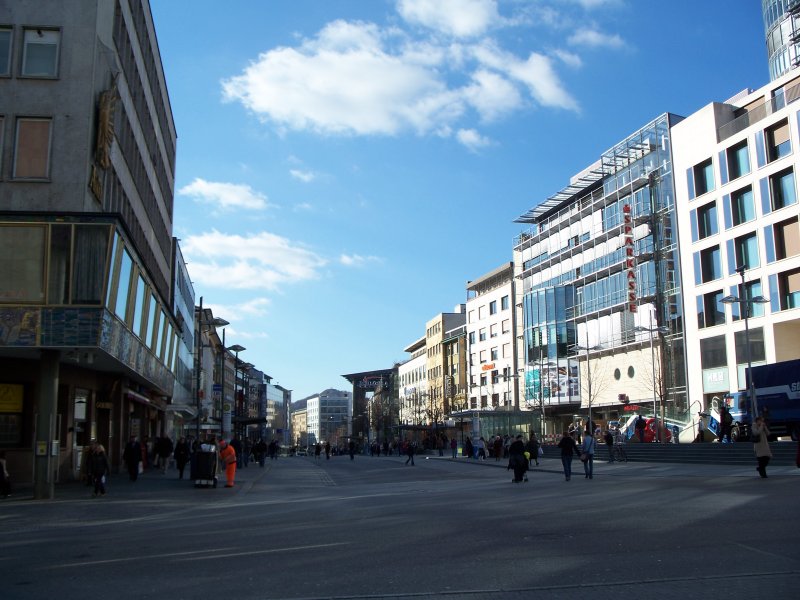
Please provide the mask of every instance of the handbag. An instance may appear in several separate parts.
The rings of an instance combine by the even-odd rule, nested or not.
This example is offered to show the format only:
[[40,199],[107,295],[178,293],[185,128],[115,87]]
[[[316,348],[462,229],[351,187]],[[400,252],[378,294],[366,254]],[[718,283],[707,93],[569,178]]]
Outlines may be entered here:
[[587,462],[589,458],[589,454],[585,452],[584,452],[580,454],[580,461],[585,463],[586,462]]

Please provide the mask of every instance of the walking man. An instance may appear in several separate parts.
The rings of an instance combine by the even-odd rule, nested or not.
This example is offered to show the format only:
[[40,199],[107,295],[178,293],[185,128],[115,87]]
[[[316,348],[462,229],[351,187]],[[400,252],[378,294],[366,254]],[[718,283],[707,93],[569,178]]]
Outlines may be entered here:
[[414,459],[414,455],[416,450],[416,446],[415,442],[409,441],[407,445],[407,455],[408,457],[405,463],[406,467],[410,460],[411,465],[415,467]]
[[130,481],[136,481],[139,473],[139,466],[142,459],[142,448],[135,435],[131,435],[129,441],[126,445],[123,452],[123,461],[126,465],[128,470]]

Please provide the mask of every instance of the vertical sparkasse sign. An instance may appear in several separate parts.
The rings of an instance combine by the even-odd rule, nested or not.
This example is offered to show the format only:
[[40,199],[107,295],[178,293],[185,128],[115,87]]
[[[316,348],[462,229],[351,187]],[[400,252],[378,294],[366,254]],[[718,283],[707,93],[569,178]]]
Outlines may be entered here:
[[629,312],[633,313],[637,313],[636,276],[636,265],[634,247],[633,224],[631,214],[631,208],[628,203],[623,206],[623,230],[624,252],[624,270],[626,274],[626,307]]

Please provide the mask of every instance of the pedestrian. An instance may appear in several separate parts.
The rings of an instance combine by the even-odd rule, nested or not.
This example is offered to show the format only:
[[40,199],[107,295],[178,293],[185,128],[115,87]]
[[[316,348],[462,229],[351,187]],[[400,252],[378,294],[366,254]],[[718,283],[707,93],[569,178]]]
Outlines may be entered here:
[[315,444],[315,452],[314,450],[315,455],[315,459],[320,459],[321,452],[322,448],[321,444],[319,442]]
[[254,447],[254,453],[255,457],[259,464],[260,468],[264,467],[265,460],[267,452],[267,445],[263,438],[259,438],[257,442]]
[[88,445],[83,447],[83,449],[81,453],[80,472],[81,481],[85,482],[85,486],[89,487],[93,485],[92,478],[88,466],[89,459],[97,442],[95,439],[91,439]]
[[487,459],[486,450],[486,442],[482,435],[476,443],[477,451],[477,458],[485,460]]
[[563,434],[558,446],[561,450],[561,458],[566,482],[571,480],[571,468],[573,456],[578,453],[577,445],[574,439],[567,429]]
[[6,454],[4,451],[0,453],[0,497],[4,498],[4,499],[11,495],[11,481],[9,473],[7,469]]
[[752,428],[751,435],[754,445],[754,450],[758,463],[757,470],[761,478],[767,478],[766,468],[770,461],[772,455],[768,439],[770,432],[763,417],[758,415],[755,423]]
[[169,459],[173,452],[174,447],[172,440],[167,436],[162,436],[156,440],[156,450],[158,465],[162,473],[165,473],[168,465]]
[[525,450],[525,446],[520,433],[516,438],[509,446],[509,462],[506,470],[513,469],[514,475],[512,482],[517,483],[528,480],[526,474],[528,467],[528,459],[524,456]]
[[405,463],[406,467],[408,465],[410,460],[411,466],[415,466],[414,460],[414,456],[416,449],[416,444],[413,442],[408,442],[407,453],[408,458]]
[[613,464],[614,460],[613,451],[614,441],[614,437],[610,430],[607,428],[604,438],[608,453],[608,462]]
[[132,435],[125,447],[123,453],[123,462],[126,464],[130,481],[136,481],[139,473],[142,462],[142,446],[138,441],[136,436]]
[[592,435],[588,434],[584,436],[581,448],[581,461],[583,462],[585,474],[585,478],[589,479],[593,479],[593,460],[596,447],[596,438]]
[[173,454],[179,474],[179,479],[183,479],[185,467],[190,457],[190,449],[185,437],[181,436],[175,446]]
[[471,438],[467,437],[465,441],[465,444],[463,449],[463,453],[466,457],[470,458],[474,458],[474,453],[473,455],[474,450]]
[[733,422],[733,418],[729,410],[726,406],[720,406],[720,417],[721,431],[719,439],[721,443],[730,443],[732,442],[731,438]]
[[503,441],[499,434],[494,437],[492,447],[492,451],[494,455],[496,462],[500,460],[502,453],[503,445]]
[[458,444],[456,439],[455,437],[450,440],[450,446],[453,460],[457,458],[457,452]]
[[110,472],[110,467],[105,450],[102,444],[96,443],[88,461],[88,469],[93,481],[94,489],[92,496],[95,497],[99,495],[104,496],[106,492],[106,479]]
[[242,469],[243,459],[242,457],[243,451],[242,443],[236,434],[234,434],[229,444],[233,449],[235,453],[237,461],[237,467]]
[[354,460],[355,453],[356,449],[356,445],[355,441],[351,439],[349,442],[348,447],[350,457],[351,461]]
[[701,443],[705,441],[705,423],[703,419],[703,414],[698,412],[698,435],[697,440]]
[[527,443],[526,448],[529,453],[529,467],[531,462],[535,462],[538,467],[539,463],[538,460],[539,442],[536,436],[535,432],[531,432],[531,436]]
[[225,440],[220,440],[219,446],[220,448],[219,457],[225,467],[226,481],[225,487],[234,487],[235,481],[235,476],[237,464],[237,459],[236,452],[232,445],[227,443]]
[[644,437],[646,424],[645,420],[640,413],[635,422],[635,427],[637,434],[640,443],[644,443]]
[[329,442],[326,442],[325,445],[325,450],[326,460],[328,460],[330,459],[331,447]]
[[253,450],[253,446],[251,440],[246,437],[243,442],[243,466],[248,467],[251,455]]

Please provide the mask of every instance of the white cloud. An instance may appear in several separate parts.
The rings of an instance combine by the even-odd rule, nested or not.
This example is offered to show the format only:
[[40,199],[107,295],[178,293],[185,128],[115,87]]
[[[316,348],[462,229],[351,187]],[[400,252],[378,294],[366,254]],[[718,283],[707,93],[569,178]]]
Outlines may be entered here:
[[349,255],[341,254],[339,258],[339,261],[342,265],[352,267],[361,267],[370,262],[382,262],[380,258],[375,256],[363,256],[356,254]]
[[564,63],[571,67],[575,68],[579,68],[583,66],[583,62],[579,55],[565,50],[558,49],[558,50],[553,51],[553,55]]
[[300,202],[302,203],[295,204],[294,209],[295,212],[305,211],[309,211],[313,210],[313,205],[307,202]]
[[475,37],[483,34],[494,25],[501,21],[495,0],[399,0],[397,8],[401,16],[410,23],[424,26],[454,37]]
[[457,132],[456,137],[460,143],[469,149],[470,151],[475,152],[484,147],[491,145],[491,141],[489,138],[482,136],[474,129],[462,129]]
[[297,169],[290,169],[290,175],[294,178],[305,183],[309,183],[315,180],[317,176],[314,172],[310,171],[304,171]]
[[258,297],[244,302],[232,305],[210,304],[204,307],[211,309],[214,315],[225,319],[234,322],[238,320],[242,317],[260,317],[267,314],[267,310],[271,303],[270,298]]
[[255,210],[265,209],[272,206],[265,195],[255,191],[249,185],[218,182],[209,182],[197,177],[194,181],[180,189],[178,193],[191,197],[201,202],[217,205],[221,209],[241,208]]
[[209,233],[188,236],[182,240],[182,249],[188,263],[188,269],[193,280],[210,287],[233,289],[262,289],[275,290],[287,284],[316,279],[327,261],[301,244],[267,232],[251,235],[227,235],[214,230]]
[[518,108],[522,105],[522,98],[514,85],[501,75],[484,69],[480,69],[472,75],[473,84],[464,89],[465,98],[478,112],[483,120],[488,122],[493,121]]
[[594,29],[580,29],[570,36],[567,40],[569,44],[576,46],[584,46],[594,48],[599,48],[603,47],[612,48],[621,48],[625,46],[624,42],[620,36],[616,34],[611,35],[600,32]]

